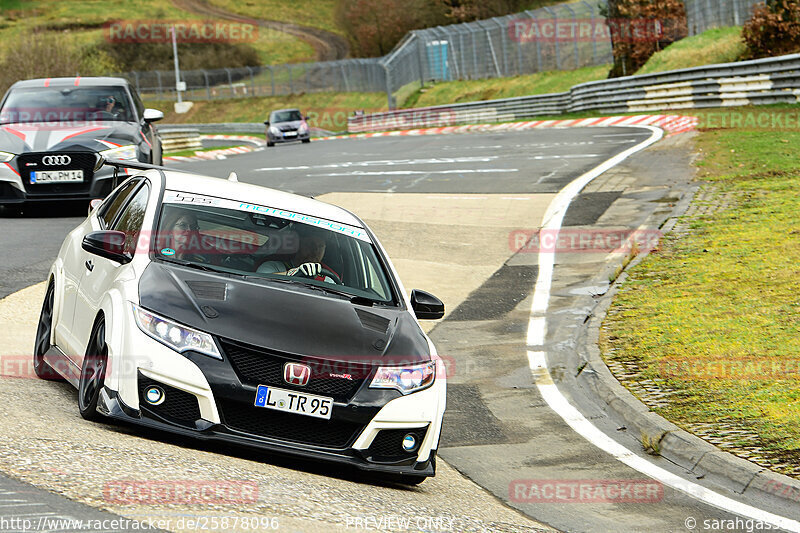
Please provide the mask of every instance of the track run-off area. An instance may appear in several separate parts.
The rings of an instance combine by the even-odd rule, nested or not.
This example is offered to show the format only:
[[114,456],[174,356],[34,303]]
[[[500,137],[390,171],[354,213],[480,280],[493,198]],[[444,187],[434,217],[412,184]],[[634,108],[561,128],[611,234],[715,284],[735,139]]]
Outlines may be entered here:
[[[165,518],[169,530],[190,531],[185,518],[266,517],[284,531],[408,530],[435,531],[704,531],[704,524],[719,525],[717,531],[748,531],[748,521],[763,521],[764,529],[800,530],[800,509],[781,507],[713,479],[698,479],[664,458],[645,454],[640,435],[627,431],[606,404],[574,378],[580,373],[575,347],[594,299],[608,290],[610,276],[628,253],[574,245],[636,229],[656,236],[661,225],[692,197],[691,134],[663,137],[660,130],[648,127],[588,127],[342,140],[280,146],[213,161],[170,163],[170,167],[224,178],[234,170],[240,181],[307,195],[351,209],[375,230],[407,287],[431,291],[446,303],[444,320],[422,323],[448,364],[448,403],[436,477],[410,489],[325,465],[195,441],[117,424],[90,424],[79,417],[75,391],[68,385],[18,377],[0,377],[0,472],[0,520],[14,516],[86,517],[100,514],[143,520]],[[66,233],[81,221],[82,210],[44,206],[16,218],[0,218],[0,285],[3,358],[29,357],[44,291],[42,283]],[[122,481],[150,483],[189,481],[243,482],[255,488],[253,498],[233,504],[125,502],[109,496],[109,486]],[[536,232],[575,235],[565,248],[529,245]],[[225,530],[253,531],[242,522]]]

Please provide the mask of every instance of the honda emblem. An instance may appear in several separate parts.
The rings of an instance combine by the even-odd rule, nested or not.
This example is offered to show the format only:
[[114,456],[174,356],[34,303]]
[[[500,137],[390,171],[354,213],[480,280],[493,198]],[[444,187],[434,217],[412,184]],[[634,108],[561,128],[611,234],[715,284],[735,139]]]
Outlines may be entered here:
[[284,366],[284,381],[292,385],[305,386],[308,382],[311,375],[311,368],[305,365],[294,363],[286,363]]

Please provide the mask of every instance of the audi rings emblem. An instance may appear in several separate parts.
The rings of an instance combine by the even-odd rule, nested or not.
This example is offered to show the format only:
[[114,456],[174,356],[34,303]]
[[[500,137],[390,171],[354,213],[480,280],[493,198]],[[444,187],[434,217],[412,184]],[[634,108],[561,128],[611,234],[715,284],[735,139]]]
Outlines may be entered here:
[[70,164],[71,160],[71,157],[67,155],[47,155],[42,158],[42,164],[50,166],[62,166]]

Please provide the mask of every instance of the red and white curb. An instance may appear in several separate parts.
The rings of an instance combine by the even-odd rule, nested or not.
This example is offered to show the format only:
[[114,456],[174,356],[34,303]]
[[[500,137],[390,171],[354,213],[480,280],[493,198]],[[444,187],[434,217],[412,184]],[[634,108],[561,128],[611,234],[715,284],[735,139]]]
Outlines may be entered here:
[[261,149],[266,145],[265,141],[258,137],[253,136],[231,135],[201,135],[201,139],[216,140],[222,140],[234,142],[244,142],[248,145],[238,146],[217,150],[197,151],[194,156],[167,156],[162,159],[165,161],[188,161],[211,160],[226,159],[228,156],[246,153]]
[[647,125],[659,127],[670,135],[694,130],[698,123],[698,118],[693,116],[671,115],[637,115],[633,116],[618,116],[575,119],[527,121],[509,123],[435,127],[418,129],[362,133],[324,137],[316,140],[331,140],[335,139],[433,135],[479,132],[492,132],[537,129],[600,126],[616,126]]

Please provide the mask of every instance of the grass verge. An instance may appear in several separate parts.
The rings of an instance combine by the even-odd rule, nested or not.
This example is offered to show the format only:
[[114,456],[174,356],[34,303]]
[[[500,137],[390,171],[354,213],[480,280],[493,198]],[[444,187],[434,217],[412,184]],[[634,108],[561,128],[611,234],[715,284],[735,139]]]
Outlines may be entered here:
[[746,46],[741,37],[742,27],[732,27],[714,28],[697,35],[688,37],[671,44],[664,49],[651,56],[648,60],[635,74],[639,75],[719,63],[735,62],[741,59],[746,51]]
[[[800,141],[800,105],[702,112],[706,126],[716,112],[715,127],[703,129],[697,140],[701,155],[699,179],[714,191],[713,205],[722,201],[728,206],[686,219],[687,231],[666,236],[659,250],[633,269],[610,308],[599,342],[607,360],[637,366],[643,375],[670,392],[667,404],[654,410],[684,428],[710,427],[713,435],[731,445],[732,450],[747,458],[755,445],[762,463],[784,473],[798,475],[800,460],[800,305],[796,280],[800,279],[800,195],[800,165],[795,148]],[[755,440],[741,440],[738,436],[742,430],[755,436]]]
[[404,99],[404,107],[422,107],[472,101],[486,100],[540,94],[554,93],[567,91],[574,85],[590,81],[605,79],[611,65],[602,65],[583,68],[571,71],[550,71],[507,78],[500,78],[480,80],[443,82],[418,91],[418,97],[411,96]]

